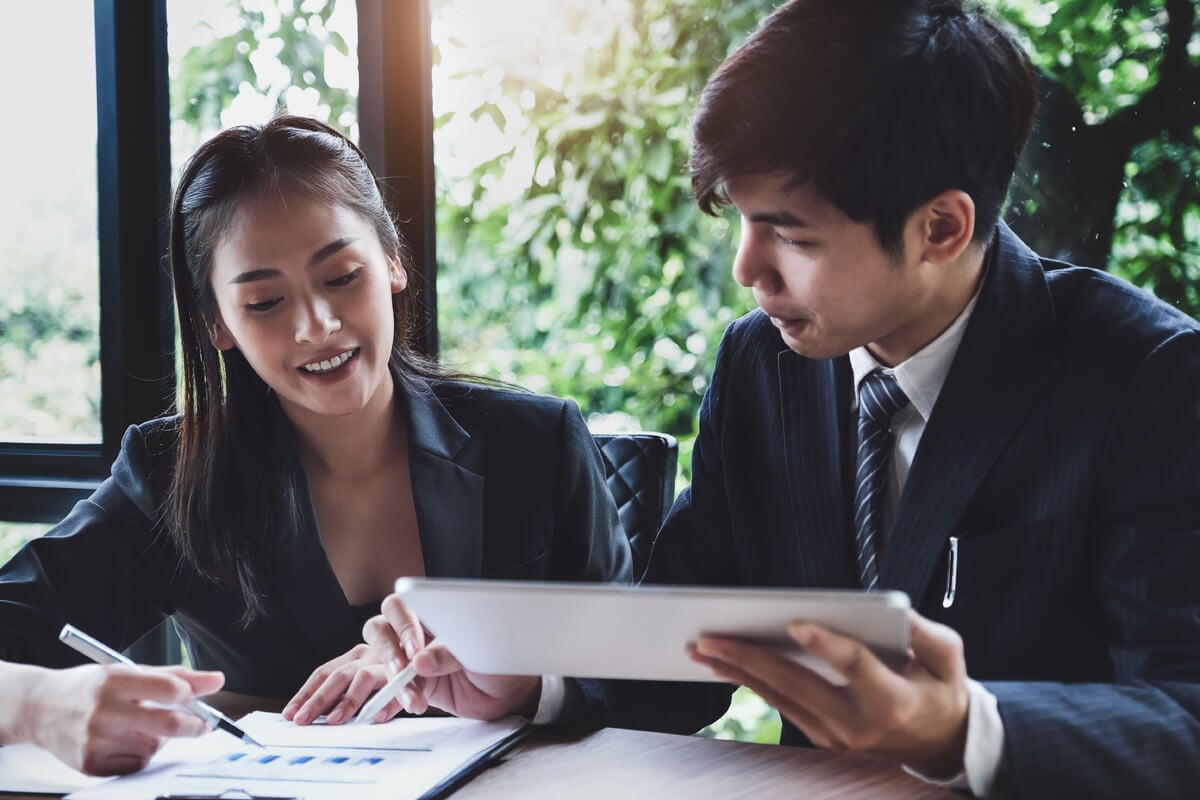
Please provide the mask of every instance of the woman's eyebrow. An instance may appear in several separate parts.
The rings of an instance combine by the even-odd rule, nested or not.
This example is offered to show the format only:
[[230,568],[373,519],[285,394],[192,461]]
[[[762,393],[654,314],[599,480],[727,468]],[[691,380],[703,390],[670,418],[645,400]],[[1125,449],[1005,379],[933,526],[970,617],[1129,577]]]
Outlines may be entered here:
[[[354,237],[342,237],[316,250],[310,258],[309,263],[310,268],[358,240]],[[280,270],[263,268],[250,270],[238,274],[228,283],[232,284],[238,284],[270,279],[281,276]]]

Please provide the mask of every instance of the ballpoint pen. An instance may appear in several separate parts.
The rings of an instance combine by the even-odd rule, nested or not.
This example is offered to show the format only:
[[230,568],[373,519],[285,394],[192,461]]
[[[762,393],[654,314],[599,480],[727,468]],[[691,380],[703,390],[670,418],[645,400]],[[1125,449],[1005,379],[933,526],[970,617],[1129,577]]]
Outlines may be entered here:
[[401,690],[415,679],[416,675],[414,663],[410,661],[408,665],[393,677],[364,705],[354,720],[354,724],[368,724],[372,722],[377,714],[393,699],[398,695]]
[[[141,667],[123,655],[71,625],[66,623],[59,634],[60,641],[96,662],[103,664],[119,663],[140,669]],[[200,718],[210,727],[222,730],[249,744],[260,747],[265,747],[215,708],[197,699],[193,699],[182,707]]]

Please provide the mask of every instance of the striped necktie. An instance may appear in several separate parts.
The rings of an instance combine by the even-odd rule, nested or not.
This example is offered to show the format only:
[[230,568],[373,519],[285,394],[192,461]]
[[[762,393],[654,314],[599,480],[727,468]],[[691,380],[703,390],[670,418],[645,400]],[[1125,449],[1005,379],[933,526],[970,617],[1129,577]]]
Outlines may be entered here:
[[860,585],[867,590],[876,588],[879,580],[879,553],[882,543],[883,498],[886,492],[893,438],[891,430],[891,420],[894,414],[907,405],[909,401],[892,374],[877,369],[863,379],[859,388],[859,439],[854,518],[856,553]]

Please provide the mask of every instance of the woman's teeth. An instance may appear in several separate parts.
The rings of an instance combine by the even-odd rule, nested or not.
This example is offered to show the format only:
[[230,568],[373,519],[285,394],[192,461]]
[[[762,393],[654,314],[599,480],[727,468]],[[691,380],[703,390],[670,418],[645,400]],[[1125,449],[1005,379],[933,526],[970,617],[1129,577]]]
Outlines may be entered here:
[[310,373],[328,373],[338,368],[350,360],[355,351],[347,351],[336,357],[316,363],[306,364],[301,368]]

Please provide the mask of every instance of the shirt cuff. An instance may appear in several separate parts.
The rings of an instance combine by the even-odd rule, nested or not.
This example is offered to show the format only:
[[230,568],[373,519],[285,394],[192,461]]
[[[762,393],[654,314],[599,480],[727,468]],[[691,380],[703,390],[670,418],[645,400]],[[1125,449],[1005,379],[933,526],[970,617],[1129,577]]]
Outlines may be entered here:
[[535,725],[545,725],[557,722],[563,714],[565,706],[565,681],[561,676],[543,675],[541,679],[541,691],[536,712],[531,722]]
[[904,771],[928,783],[958,789],[969,788],[976,797],[988,797],[992,793],[1003,760],[1005,733],[999,712],[997,698],[978,682],[968,679],[968,724],[964,755],[964,770],[958,774],[946,779],[934,779],[905,766]]

